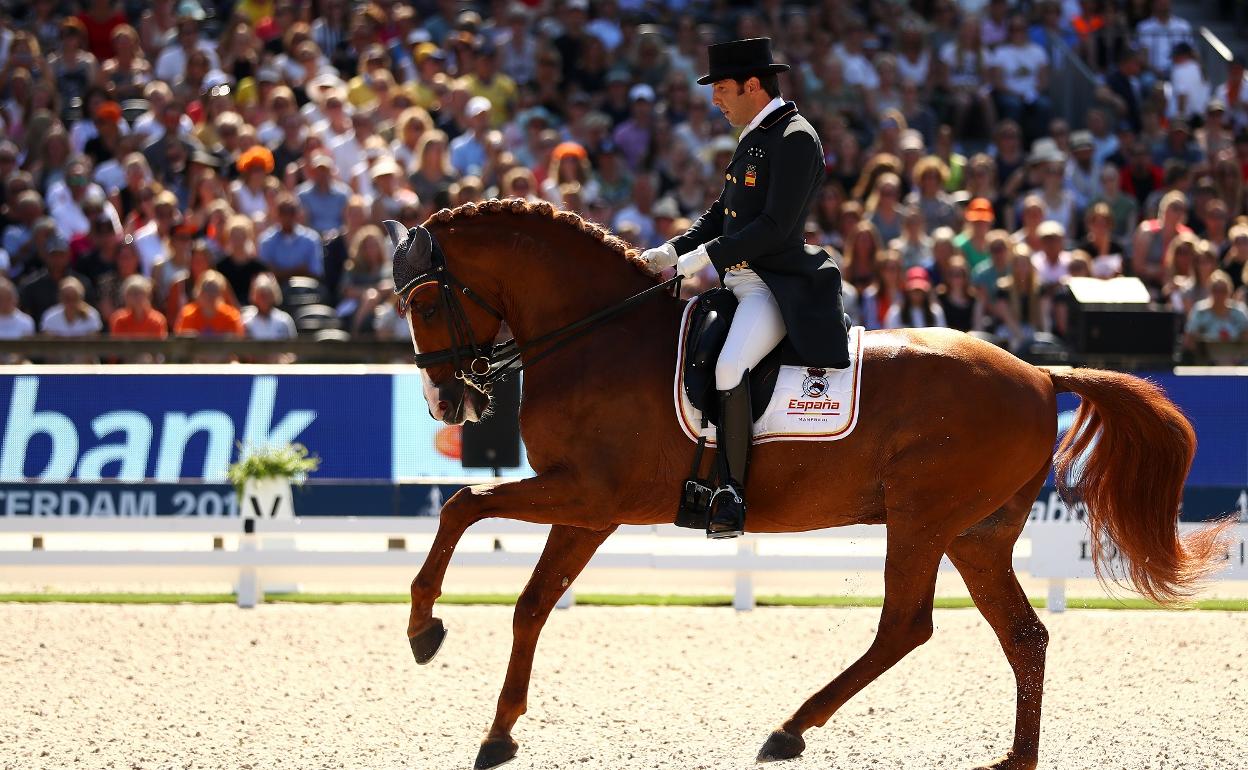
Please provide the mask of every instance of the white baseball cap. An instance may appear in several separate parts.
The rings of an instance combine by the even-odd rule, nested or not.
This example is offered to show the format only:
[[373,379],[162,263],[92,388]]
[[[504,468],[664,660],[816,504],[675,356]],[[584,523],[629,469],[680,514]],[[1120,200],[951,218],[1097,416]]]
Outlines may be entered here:
[[468,118],[472,118],[483,113],[488,112],[492,109],[492,104],[489,99],[483,96],[473,96],[467,103],[465,107],[465,113]]
[[656,97],[653,89],[649,84],[642,83],[633,86],[629,92],[629,101],[645,100],[650,102],[654,102]]

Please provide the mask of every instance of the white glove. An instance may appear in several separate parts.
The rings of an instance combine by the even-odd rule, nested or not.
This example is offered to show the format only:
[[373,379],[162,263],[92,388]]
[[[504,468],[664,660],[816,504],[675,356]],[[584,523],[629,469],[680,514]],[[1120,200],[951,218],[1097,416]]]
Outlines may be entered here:
[[674,246],[670,243],[665,243],[659,247],[647,249],[641,253],[640,257],[654,273],[673,266],[677,263],[678,255]]
[[685,254],[680,256],[677,261],[677,272],[687,277],[692,277],[711,261],[706,249],[705,245],[700,245],[694,250]]

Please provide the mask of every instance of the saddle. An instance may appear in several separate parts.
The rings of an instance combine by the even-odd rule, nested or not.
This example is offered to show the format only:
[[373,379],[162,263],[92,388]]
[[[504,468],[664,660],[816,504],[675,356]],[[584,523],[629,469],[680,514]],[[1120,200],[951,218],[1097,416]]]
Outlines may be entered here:
[[[685,393],[691,404],[700,411],[711,425],[718,425],[718,399],[716,395],[714,376],[715,366],[727,336],[739,302],[731,291],[718,286],[705,292],[694,300],[684,342],[685,355],[683,378]],[[781,366],[806,366],[792,347],[787,336],[757,365],[748,371],[753,419],[757,420],[762,416],[773,396]],[[843,319],[848,332],[852,324],[847,314]]]
[[[700,478],[703,455],[707,447],[706,428],[717,423],[719,405],[714,378],[715,366],[728,334],[738,303],[732,292],[724,288],[714,288],[697,297],[689,310],[683,343],[684,358],[678,382],[683,382],[684,394],[692,408],[701,413],[702,434],[698,439],[690,476],[684,483],[675,521],[676,526],[705,530],[714,489],[719,485],[715,478]],[[771,404],[782,370],[805,366],[786,336],[761,362],[748,372],[752,419],[758,423]],[[844,319],[847,332],[852,325],[847,314]]]

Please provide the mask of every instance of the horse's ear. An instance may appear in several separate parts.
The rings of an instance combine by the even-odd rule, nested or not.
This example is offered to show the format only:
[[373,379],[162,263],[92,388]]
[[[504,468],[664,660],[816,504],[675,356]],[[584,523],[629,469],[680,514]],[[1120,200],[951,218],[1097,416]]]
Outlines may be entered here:
[[395,246],[392,258],[392,272],[396,293],[402,293],[410,289],[412,284],[431,269],[433,247],[432,234],[422,226],[414,227],[404,232],[402,224],[394,220],[384,220],[383,225]]
[[383,222],[383,226],[395,247],[399,247],[404,239],[405,235],[402,224],[395,220],[388,219]]

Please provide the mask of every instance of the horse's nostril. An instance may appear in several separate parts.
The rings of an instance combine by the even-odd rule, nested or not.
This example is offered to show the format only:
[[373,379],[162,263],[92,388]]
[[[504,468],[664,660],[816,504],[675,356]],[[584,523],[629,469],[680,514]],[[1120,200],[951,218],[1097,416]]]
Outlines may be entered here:
[[443,413],[445,413],[450,410],[451,406],[450,402],[446,400],[439,400],[438,403],[438,410]]

